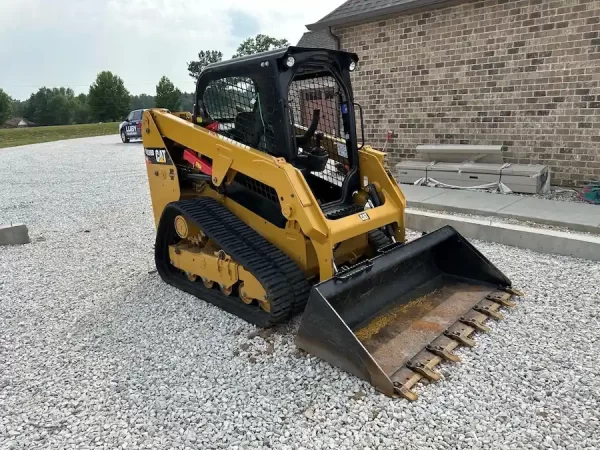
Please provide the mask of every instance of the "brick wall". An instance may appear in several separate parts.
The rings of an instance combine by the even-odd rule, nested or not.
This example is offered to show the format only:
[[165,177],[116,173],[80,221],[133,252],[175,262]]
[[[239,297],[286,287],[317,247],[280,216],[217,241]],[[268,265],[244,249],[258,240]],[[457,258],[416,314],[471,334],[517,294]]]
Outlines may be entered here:
[[391,164],[406,158],[413,158],[416,145],[426,143],[501,144],[508,145],[507,160],[514,163],[550,165],[555,185],[577,185],[590,178],[600,178],[600,0],[486,0],[468,2],[463,4],[336,30],[343,49],[356,52],[362,58],[354,75],[355,98],[364,107],[366,140],[377,148],[383,148],[388,129],[395,131],[394,139],[387,147]]

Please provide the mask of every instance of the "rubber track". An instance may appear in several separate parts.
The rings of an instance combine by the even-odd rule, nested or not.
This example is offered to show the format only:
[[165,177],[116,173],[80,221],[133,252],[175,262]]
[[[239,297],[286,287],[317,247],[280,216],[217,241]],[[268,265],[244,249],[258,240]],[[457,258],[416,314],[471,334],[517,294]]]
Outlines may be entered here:
[[[265,327],[287,321],[293,315],[303,311],[307,301],[310,287],[301,270],[288,256],[249,227],[223,206],[211,198],[203,197],[195,199],[175,202],[168,205],[163,212],[157,234],[155,258],[158,272],[165,281],[200,298],[208,301],[256,325]],[[208,289],[200,282],[191,282],[177,269],[170,264],[168,246],[174,243],[173,221],[176,215],[182,215],[194,223],[235,261],[254,275],[266,291],[271,304],[271,312],[268,313],[254,305],[246,305],[235,295],[225,296],[217,289]]]

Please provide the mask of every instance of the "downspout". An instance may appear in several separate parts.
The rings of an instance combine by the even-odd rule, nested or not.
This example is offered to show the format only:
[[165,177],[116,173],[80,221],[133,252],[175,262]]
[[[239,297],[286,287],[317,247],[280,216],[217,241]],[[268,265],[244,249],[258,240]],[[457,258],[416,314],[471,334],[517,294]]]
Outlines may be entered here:
[[327,29],[329,34],[335,40],[336,44],[336,50],[340,50],[341,46],[340,37],[335,34],[334,34],[331,26],[330,25]]

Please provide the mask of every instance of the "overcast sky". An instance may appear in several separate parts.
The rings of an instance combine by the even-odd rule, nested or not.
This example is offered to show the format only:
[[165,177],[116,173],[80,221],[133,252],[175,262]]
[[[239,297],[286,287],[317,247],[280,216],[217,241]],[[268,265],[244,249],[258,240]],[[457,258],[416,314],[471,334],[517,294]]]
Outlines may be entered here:
[[148,93],[154,95],[156,83],[162,75],[168,76],[181,90],[192,91],[194,87],[186,69],[187,63],[195,58],[199,50],[208,49],[220,50],[229,58],[243,39],[258,33],[268,34],[278,38],[286,38],[294,45],[305,30],[304,24],[315,22],[341,4],[343,0],[143,0],[0,0],[0,87],[14,98],[25,99],[40,87],[71,87],[77,93],[86,92],[99,71],[108,70],[121,76],[132,94]]

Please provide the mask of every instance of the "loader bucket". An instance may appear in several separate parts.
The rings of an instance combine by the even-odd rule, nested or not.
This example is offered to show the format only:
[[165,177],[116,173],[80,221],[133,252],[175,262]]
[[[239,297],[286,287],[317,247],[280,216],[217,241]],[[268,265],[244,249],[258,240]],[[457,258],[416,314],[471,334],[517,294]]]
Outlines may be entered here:
[[488,317],[502,318],[498,310],[502,306],[512,306],[510,280],[504,275],[452,227],[446,226],[407,244],[392,245],[373,258],[313,287],[301,323],[297,337],[298,347],[368,381],[382,392],[390,396],[401,396],[413,400],[418,397],[411,389],[420,379],[438,380],[440,374],[433,368],[443,360],[459,360],[452,350],[461,345],[474,345],[471,334],[476,330],[487,331],[488,327],[484,323]]

